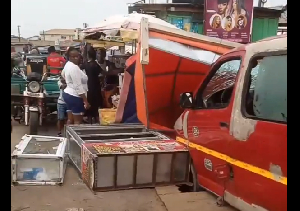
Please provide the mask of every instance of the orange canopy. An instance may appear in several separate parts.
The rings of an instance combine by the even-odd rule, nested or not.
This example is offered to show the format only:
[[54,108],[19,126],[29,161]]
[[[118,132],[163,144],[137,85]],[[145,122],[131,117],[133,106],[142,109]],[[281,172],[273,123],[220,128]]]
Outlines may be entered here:
[[193,92],[202,82],[208,73],[213,62],[222,54],[235,47],[230,45],[220,46],[215,41],[210,43],[206,40],[202,42],[197,42],[191,38],[190,39],[165,33],[155,32],[149,32],[149,65],[142,65],[140,62],[140,57],[141,50],[139,45],[136,58],[135,79],[135,86],[137,110],[138,119],[148,128],[163,130],[173,130],[174,123],[183,111],[179,104],[180,94],[184,92]]

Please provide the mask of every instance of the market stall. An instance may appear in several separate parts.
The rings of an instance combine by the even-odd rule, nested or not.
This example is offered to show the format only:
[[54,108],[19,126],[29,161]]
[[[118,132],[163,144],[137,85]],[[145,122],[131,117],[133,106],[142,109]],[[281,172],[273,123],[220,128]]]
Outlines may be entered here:
[[[94,191],[100,191],[174,184],[185,184],[189,182],[189,171],[190,159],[185,147],[176,142],[174,126],[176,120],[183,110],[179,107],[179,97],[180,93],[194,90],[199,83],[204,78],[213,62],[222,54],[235,47],[235,43],[193,34],[176,29],[149,23],[141,18],[137,53],[126,60],[123,84],[120,94],[120,98],[115,117],[115,123],[104,126],[70,126],[66,128],[66,135],[69,144],[68,151],[72,160],[86,184]],[[124,167],[128,170],[124,173]]]
[[[117,106],[118,99],[122,84],[122,80],[125,66],[126,59],[130,57],[132,52],[133,51],[129,52],[125,42],[119,37],[106,37],[106,34],[102,32],[94,32],[86,35],[83,40],[80,41],[84,43],[83,54],[83,60],[85,61],[87,58],[87,51],[91,45],[97,52],[97,61],[98,63],[104,71],[99,77],[99,82],[101,85],[101,92],[103,100],[102,99],[103,105],[100,107],[105,109],[104,112],[108,109],[113,108]],[[127,51],[125,52],[125,48]]]
[[148,131],[143,125],[137,124],[132,124],[128,125],[118,124],[120,125],[98,126],[70,126],[66,127],[65,135],[68,140],[68,150],[69,156],[79,172],[83,171],[81,166],[82,158],[81,148],[84,143],[99,143],[117,141],[126,141],[157,140],[169,140],[169,138],[164,135],[154,131]]
[[[119,98],[123,83],[124,72],[125,64],[126,60],[132,55],[136,54],[137,45],[137,41],[139,36],[138,30],[140,26],[140,22],[143,17],[148,18],[150,22],[155,23],[170,28],[176,28],[175,26],[153,16],[144,14],[133,13],[128,15],[122,15],[109,17],[94,26],[90,27],[83,31],[84,37],[85,42],[90,43],[93,47],[109,49],[106,53],[106,68],[107,70],[106,77],[110,78],[109,83],[106,84],[106,88],[102,93],[104,100],[104,107],[108,108],[117,106]],[[106,45],[109,39],[110,46]],[[101,42],[106,42],[104,46]],[[99,61],[100,65],[103,63]],[[118,75],[118,81],[116,76],[116,75]]]
[[69,141],[68,148],[69,156],[77,168],[83,180],[92,191],[102,191],[133,188],[152,187],[159,185],[178,184],[187,183],[188,179],[189,161],[189,155],[186,147],[156,131],[148,130],[143,125],[124,124],[105,126],[70,126],[66,128],[66,136]]
[[149,22],[144,18],[141,22],[141,32],[137,54],[128,61],[128,69],[130,76],[127,73],[124,78],[123,87],[121,93],[119,106],[117,110],[116,120],[120,122],[132,123],[137,121],[142,123],[148,128],[169,131],[173,130],[175,122],[183,111],[179,105],[179,98],[181,93],[186,92],[193,92],[208,73],[211,66],[221,55],[236,47],[240,46],[241,44],[196,34],[177,29],[172,29]]

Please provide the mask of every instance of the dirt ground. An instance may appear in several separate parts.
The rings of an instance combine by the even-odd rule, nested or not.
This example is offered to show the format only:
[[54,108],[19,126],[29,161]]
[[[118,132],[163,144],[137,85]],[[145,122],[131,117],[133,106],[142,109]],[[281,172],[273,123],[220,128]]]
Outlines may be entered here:
[[[85,186],[79,178],[77,173],[73,167],[69,164],[65,177],[64,184],[61,186],[19,186],[11,187],[11,211],[98,211],[183,211],[198,211],[200,206],[202,211],[233,211],[228,207],[224,207],[220,208],[215,205],[215,198],[204,192],[200,193],[180,193],[177,187],[164,187],[156,189],[141,189],[120,191],[102,192],[95,195]],[[15,145],[19,143],[20,139],[26,132],[26,127],[18,124],[14,124],[13,132],[11,138],[11,152]],[[40,133],[43,135],[55,135],[55,129],[52,127],[44,127]]]

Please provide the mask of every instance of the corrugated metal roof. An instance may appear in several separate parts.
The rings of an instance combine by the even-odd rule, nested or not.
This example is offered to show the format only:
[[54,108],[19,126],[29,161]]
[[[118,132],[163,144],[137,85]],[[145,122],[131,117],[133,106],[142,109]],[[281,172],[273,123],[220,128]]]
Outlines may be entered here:
[[11,43],[14,44],[12,43],[17,43],[17,44],[21,42],[22,43],[29,43],[27,39],[21,38],[20,37],[20,42],[18,38],[11,38]]
[[31,43],[31,44],[37,47],[50,46],[54,46],[55,42],[53,41],[38,40],[33,40],[29,42]]
[[61,47],[67,47],[72,46],[77,44],[79,43],[71,40],[66,40],[64,41],[60,41],[60,43],[59,43]]
[[40,33],[42,36],[43,32],[45,35],[75,35],[75,29],[50,29],[52,30],[48,30]]
[[32,45],[28,42],[17,42],[13,43],[12,41],[11,46],[22,45]]

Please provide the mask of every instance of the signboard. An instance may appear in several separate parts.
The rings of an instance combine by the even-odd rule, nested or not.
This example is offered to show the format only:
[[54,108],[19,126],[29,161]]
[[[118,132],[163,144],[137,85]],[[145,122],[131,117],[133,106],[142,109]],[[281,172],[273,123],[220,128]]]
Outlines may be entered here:
[[139,153],[164,152],[185,151],[187,151],[187,147],[179,143],[174,140],[160,140],[158,141],[133,141],[115,142],[93,143],[87,143],[83,145],[91,152],[91,153],[99,155],[108,154],[118,154]]
[[215,37],[231,41],[243,43],[249,43],[251,40],[251,35],[253,12],[253,0],[205,0],[205,11],[204,18],[205,22],[204,29],[204,34],[211,37]]

